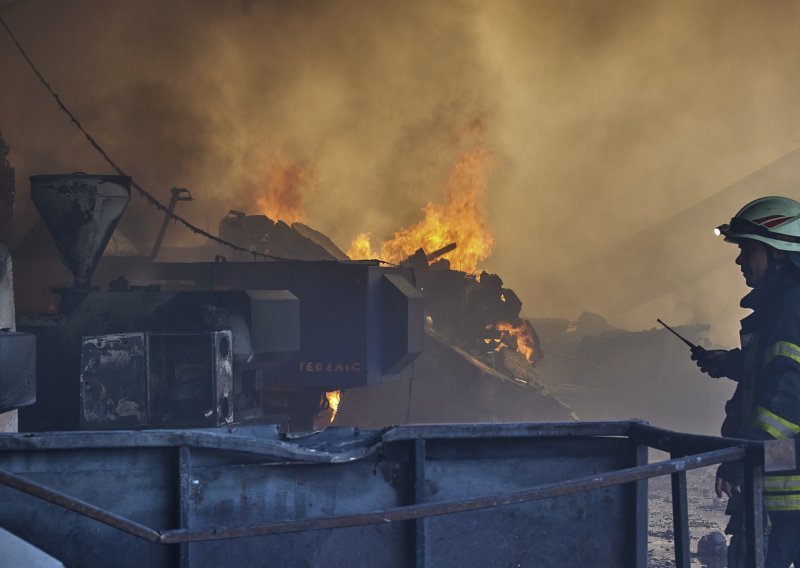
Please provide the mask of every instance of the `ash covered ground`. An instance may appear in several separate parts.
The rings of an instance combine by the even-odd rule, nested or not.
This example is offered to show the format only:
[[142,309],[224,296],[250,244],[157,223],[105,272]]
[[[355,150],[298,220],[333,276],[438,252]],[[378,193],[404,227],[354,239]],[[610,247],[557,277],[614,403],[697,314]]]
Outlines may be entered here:
[[[687,472],[690,542],[690,548],[692,555],[692,567],[724,568],[727,564],[725,557],[700,557],[696,554],[699,538],[715,531],[723,532],[728,520],[724,513],[726,501],[716,497],[714,490],[716,466]],[[649,523],[648,536],[649,568],[675,567],[670,476],[663,476],[649,480]],[[650,456],[650,462],[661,461],[669,457],[665,454],[653,451]]]

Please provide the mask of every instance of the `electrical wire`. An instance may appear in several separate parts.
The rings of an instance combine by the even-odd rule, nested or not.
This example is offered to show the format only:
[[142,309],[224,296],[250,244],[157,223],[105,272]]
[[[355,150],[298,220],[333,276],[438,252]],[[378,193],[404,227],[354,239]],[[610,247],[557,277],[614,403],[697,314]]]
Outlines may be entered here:
[[[120,175],[130,177],[109,155],[97,141],[83,126],[77,118],[69,109],[35,65],[6,22],[0,14],[0,23],[7,33],[21,55],[37,78],[54,99],[61,110],[68,116],[70,120],[85,137],[89,143],[112,168]],[[146,201],[174,221],[179,223],[189,230],[210,240],[238,251],[247,253],[253,256],[270,260],[291,261],[297,261],[298,259],[285,258],[267,254],[245,248],[223,239],[204,230],[171,211],[149,192],[147,191],[131,178],[131,185]],[[392,263],[378,260],[387,264]]]

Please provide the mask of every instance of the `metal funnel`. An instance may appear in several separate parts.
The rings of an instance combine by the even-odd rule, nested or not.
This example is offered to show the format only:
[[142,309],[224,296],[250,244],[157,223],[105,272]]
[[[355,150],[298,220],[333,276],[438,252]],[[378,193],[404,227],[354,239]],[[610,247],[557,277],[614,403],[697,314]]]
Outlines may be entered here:
[[131,178],[126,176],[90,175],[80,173],[60,175],[39,175],[30,177],[32,199],[51,234],[66,266],[74,274],[76,289],[89,289],[91,276],[117,224],[129,201]]

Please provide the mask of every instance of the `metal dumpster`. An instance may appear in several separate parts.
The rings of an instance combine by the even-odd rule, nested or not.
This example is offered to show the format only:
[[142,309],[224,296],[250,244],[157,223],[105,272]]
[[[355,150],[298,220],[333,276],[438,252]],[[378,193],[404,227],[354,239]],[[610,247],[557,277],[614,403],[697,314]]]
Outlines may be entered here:
[[[684,471],[734,459],[747,462],[746,498],[753,510],[760,510],[761,444],[735,440],[675,434],[636,421],[587,423],[429,425],[395,427],[380,432],[334,427],[302,437],[287,437],[275,426],[225,428],[221,429],[20,434],[0,435],[0,525],[70,566],[232,566],[331,567],[378,566],[493,567],[526,566],[647,566],[647,477],[672,474],[678,567],[689,564]],[[646,465],[648,446],[671,451],[673,460]],[[760,515],[752,516],[751,541],[759,547]]]

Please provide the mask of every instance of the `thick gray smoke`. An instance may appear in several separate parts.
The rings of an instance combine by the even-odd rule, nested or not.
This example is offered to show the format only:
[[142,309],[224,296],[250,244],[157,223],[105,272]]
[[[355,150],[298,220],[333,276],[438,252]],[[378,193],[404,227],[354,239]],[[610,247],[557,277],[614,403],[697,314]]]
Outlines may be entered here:
[[[712,320],[727,331],[738,316],[735,299],[744,291],[734,267],[717,269],[700,284],[691,274],[679,275],[668,298],[642,296],[640,304],[622,306],[618,292],[632,281],[619,266],[640,267],[635,293],[647,292],[652,264],[678,266],[697,251],[668,247],[654,260],[643,239],[641,251],[627,245],[623,259],[612,259],[615,250],[633,236],[668,241],[673,235],[645,231],[797,147],[798,72],[798,2],[732,3],[727,1],[625,2],[332,1],[144,0],[5,0],[0,10],[43,72],[89,130],[130,174],[165,201],[171,186],[189,187],[197,201],[181,210],[199,225],[212,229],[230,207],[255,212],[250,190],[265,174],[265,165],[281,159],[301,166],[311,181],[304,185],[305,220],[345,247],[362,230],[381,236],[417,221],[421,206],[436,198],[460,147],[463,132],[477,119],[485,124],[487,149],[497,157],[486,200],[489,224],[496,234],[496,250],[486,267],[501,274],[525,302],[527,316],[577,315],[580,309],[592,309],[630,326],[649,326],[657,314],[678,323]],[[63,171],[109,171],[46,95],[5,37],[0,37],[0,128],[11,146],[21,191],[27,175]],[[138,200],[123,226],[140,240],[152,239],[155,212]],[[708,231],[729,217],[739,202],[704,219]],[[719,255],[732,260],[733,252],[719,244]]]

